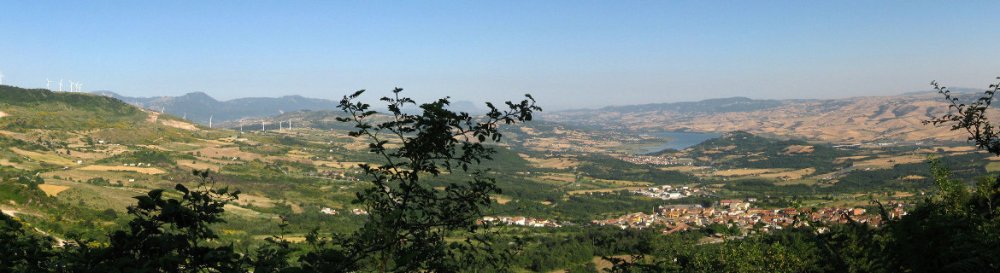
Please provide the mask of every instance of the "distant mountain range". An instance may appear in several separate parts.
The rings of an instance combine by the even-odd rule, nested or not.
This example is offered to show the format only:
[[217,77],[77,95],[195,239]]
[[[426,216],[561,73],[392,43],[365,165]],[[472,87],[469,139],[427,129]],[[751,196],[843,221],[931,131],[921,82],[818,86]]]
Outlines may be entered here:
[[[208,124],[210,117],[214,123],[219,123],[237,121],[241,119],[272,118],[288,113],[303,111],[338,111],[337,106],[339,102],[333,100],[303,97],[298,95],[277,97],[259,97],[241,98],[224,101],[220,101],[203,92],[194,92],[179,96],[141,97],[133,97],[125,96],[109,91],[98,91],[92,93],[100,95],[116,98],[122,101],[139,107],[162,112],[185,118],[190,121],[202,124]],[[483,113],[483,109],[468,101],[452,101],[451,109],[455,111],[462,111],[472,113]]]
[[[961,132],[950,131],[946,126],[926,125],[922,122],[947,113],[947,103],[942,96],[933,92],[925,91],[907,93],[895,96],[859,97],[841,99],[779,100],[760,100],[738,97],[689,102],[607,107],[598,109],[573,110],[543,113],[543,119],[550,121],[598,129],[643,132],[676,131],[715,132],[745,131],[756,134],[838,143],[886,142],[957,141],[965,140]],[[960,88],[951,90],[965,101],[977,98],[983,90]]]
[[130,104],[156,111],[160,111],[202,124],[207,124],[210,118],[215,122],[233,121],[245,118],[274,116],[289,112],[304,110],[335,110],[338,102],[332,100],[301,97],[303,96],[287,96],[272,98],[261,97],[249,98],[242,98],[225,101],[220,101],[202,92],[194,92],[174,97],[165,96],[157,97],[130,97],[107,91],[93,92],[97,94],[116,98]]

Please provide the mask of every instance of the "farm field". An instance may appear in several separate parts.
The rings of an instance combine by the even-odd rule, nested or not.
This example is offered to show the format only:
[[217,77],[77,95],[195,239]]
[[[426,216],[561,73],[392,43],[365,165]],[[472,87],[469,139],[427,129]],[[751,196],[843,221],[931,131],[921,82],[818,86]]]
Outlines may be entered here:
[[38,161],[61,166],[67,166],[76,165],[76,163],[71,160],[49,152],[39,152],[22,150],[18,148],[10,148],[10,150],[17,154],[28,158],[32,160]]
[[522,158],[533,164],[536,168],[555,169],[561,169],[559,170],[567,169],[578,166],[578,162],[570,158],[557,157],[545,158],[537,158],[521,153],[517,154]]
[[899,164],[907,164],[923,162],[927,160],[927,155],[903,155],[901,156],[884,157],[866,160],[854,163],[855,168],[860,168],[883,169],[891,168]]
[[157,168],[144,167],[122,166],[95,165],[88,165],[77,169],[84,171],[114,171],[133,172],[152,175],[161,174],[166,172],[162,170]]
[[70,187],[66,186],[55,185],[47,184],[38,185],[38,187],[47,195],[53,197],[57,196],[60,193],[66,190],[70,189]]

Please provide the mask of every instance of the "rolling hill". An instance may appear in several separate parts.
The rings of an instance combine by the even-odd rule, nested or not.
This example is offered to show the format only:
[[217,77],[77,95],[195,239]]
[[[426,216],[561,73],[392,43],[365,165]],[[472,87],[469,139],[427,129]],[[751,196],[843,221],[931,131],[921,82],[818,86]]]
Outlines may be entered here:
[[[947,127],[924,126],[923,121],[946,113],[947,105],[940,95],[928,92],[915,92],[896,96],[863,97],[823,100],[757,100],[739,97],[692,102],[610,107],[600,109],[563,111],[545,113],[543,118],[550,121],[592,127],[640,132],[675,131],[716,132],[744,131],[757,134],[837,143],[949,141],[965,141],[963,133],[950,131]],[[974,98],[977,94],[961,91],[963,97]]]
[[191,139],[193,133],[201,130],[196,125],[175,117],[141,109],[125,103],[117,99],[93,94],[68,92],[55,92],[43,89],[27,89],[10,86],[0,86],[0,130],[5,130],[7,135],[17,134],[20,139],[43,132],[51,134],[87,136],[112,142],[126,144],[148,144],[165,141],[175,141]]

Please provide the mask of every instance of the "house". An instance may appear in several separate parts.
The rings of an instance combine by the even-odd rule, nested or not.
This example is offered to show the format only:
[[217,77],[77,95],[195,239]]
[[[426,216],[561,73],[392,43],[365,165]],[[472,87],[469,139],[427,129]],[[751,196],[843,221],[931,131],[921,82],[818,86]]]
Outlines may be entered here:
[[721,206],[720,207],[732,209],[735,209],[746,210],[749,206],[750,205],[739,200],[727,199],[725,200],[721,200],[719,204]]
[[338,213],[337,211],[333,209],[328,207],[325,207],[321,209],[320,212],[327,215],[337,215]]
[[782,213],[783,214],[789,216],[795,216],[799,214],[798,210],[797,210],[794,208],[786,208],[781,211]]
[[854,208],[851,212],[852,215],[854,216],[858,216],[863,215],[866,211],[865,209],[861,208]]

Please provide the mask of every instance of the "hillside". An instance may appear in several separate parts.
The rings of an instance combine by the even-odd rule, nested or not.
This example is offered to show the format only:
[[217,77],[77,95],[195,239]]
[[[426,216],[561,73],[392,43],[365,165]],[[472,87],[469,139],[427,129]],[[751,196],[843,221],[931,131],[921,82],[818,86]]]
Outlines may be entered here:
[[123,127],[143,121],[146,117],[145,113],[120,101],[110,98],[81,93],[56,92],[40,89],[25,89],[9,86],[0,86],[0,109],[5,117],[0,120],[0,128],[9,128],[85,129],[103,127]]
[[830,163],[837,158],[848,156],[850,152],[836,149],[824,144],[814,144],[799,140],[785,140],[763,137],[740,131],[726,133],[717,138],[711,139],[677,153],[682,156],[693,158],[699,161],[728,168],[771,168],[776,167],[800,169],[805,168],[814,168],[822,171],[826,171],[833,167]]
[[[776,136],[798,138],[836,143],[852,143],[882,141],[897,142],[914,142],[935,140],[944,141],[961,141],[965,139],[960,132],[952,132],[948,128],[923,125],[922,121],[944,114],[947,109],[946,102],[937,94],[922,92],[895,96],[875,97],[862,97],[826,100],[757,100],[742,98],[711,100],[696,102],[611,107],[593,110],[578,110],[547,113],[543,116],[547,120],[594,127],[623,129],[640,132],[669,131],[722,132],[739,131]],[[965,97],[974,98],[975,94],[962,92]]]
[[[144,110],[111,97],[89,94],[0,86],[0,198],[0,209],[46,233],[63,238],[70,233],[82,234],[88,238],[102,239],[95,235],[123,224],[126,207],[134,202],[133,197],[155,188],[171,188],[178,183],[196,184],[190,175],[193,170],[212,170],[219,183],[239,188],[248,193],[239,202],[225,207],[230,219],[225,228],[241,231],[236,236],[270,234],[277,214],[287,214],[302,226],[336,228],[350,227],[351,217],[317,220],[321,207],[343,208],[353,193],[356,161],[365,159],[365,153],[328,144],[337,141],[350,144],[351,139],[337,136],[326,131],[296,131],[297,137],[271,132],[233,137],[236,133],[228,130],[214,130],[193,124],[172,115]],[[300,133],[317,133],[305,137]]]
[[717,113],[740,112],[769,109],[783,105],[786,102],[775,100],[757,100],[744,97],[711,99],[694,102],[662,103],[634,105],[632,106],[610,106],[601,109],[606,111],[629,112],[660,111],[668,111],[686,113]]
[[85,137],[93,141],[100,140],[124,144],[151,144],[168,141],[184,141],[192,138],[192,133],[201,130],[195,125],[172,116],[142,110],[113,98],[84,93],[58,92],[41,89],[27,89],[9,86],[0,86],[0,128],[5,136],[32,141],[51,138],[71,139],[70,143],[83,141]]
[[336,117],[343,117],[343,113],[338,110],[299,110],[270,116],[251,119],[242,121],[238,120],[221,122],[216,122],[214,128],[228,128],[238,130],[242,127],[244,131],[258,131],[262,129],[262,122],[265,130],[279,130],[279,121],[284,129],[289,128],[289,122],[293,128],[331,129],[346,130],[354,128],[351,124],[337,121]]

